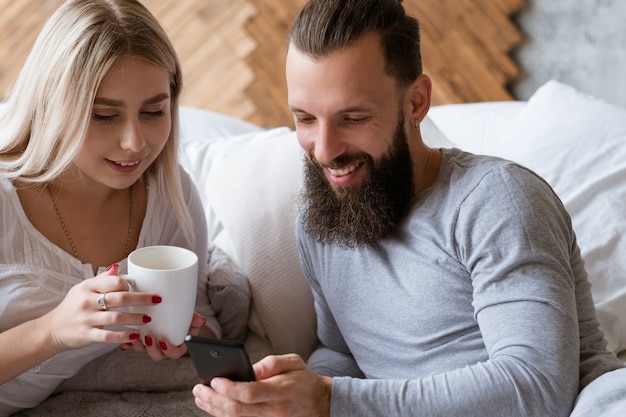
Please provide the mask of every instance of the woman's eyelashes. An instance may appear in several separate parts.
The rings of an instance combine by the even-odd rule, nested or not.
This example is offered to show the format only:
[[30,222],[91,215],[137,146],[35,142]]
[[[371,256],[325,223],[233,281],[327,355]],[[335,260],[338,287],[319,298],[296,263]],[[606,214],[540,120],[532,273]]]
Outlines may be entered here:
[[[93,112],[92,115],[92,120],[98,123],[111,123],[117,120],[120,116],[117,114],[100,114]],[[164,116],[165,112],[162,110],[155,111],[142,111],[139,116],[144,119],[151,120],[160,118]]]
[[166,113],[162,110],[157,110],[159,111],[150,111],[142,112],[142,115],[147,118],[150,119],[156,119],[164,116],[165,114]]
[[92,113],[92,120],[98,123],[109,123],[113,122],[118,115],[104,115],[96,113]]

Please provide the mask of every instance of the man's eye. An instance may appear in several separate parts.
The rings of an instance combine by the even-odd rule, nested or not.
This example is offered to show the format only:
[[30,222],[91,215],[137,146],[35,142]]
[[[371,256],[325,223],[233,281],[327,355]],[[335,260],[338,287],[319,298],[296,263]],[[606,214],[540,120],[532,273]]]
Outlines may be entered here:
[[294,118],[296,123],[301,124],[306,124],[311,122],[315,119],[313,117],[307,116],[295,116]]
[[364,123],[369,119],[366,117],[349,117],[345,119],[348,123],[355,124],[360,124]]

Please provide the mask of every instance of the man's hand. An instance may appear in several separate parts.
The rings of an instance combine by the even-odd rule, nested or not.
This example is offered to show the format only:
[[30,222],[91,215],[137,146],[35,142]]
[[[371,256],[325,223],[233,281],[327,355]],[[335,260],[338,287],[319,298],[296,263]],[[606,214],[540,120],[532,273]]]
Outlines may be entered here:
[[234,382],[224,378],[214,378],[208,386],[200,384],[194,387],[193,393],[196,398],[196,404],[199,408],[216,417],[256,416],[297,417],[330,417],[330,402],[332,379],[314,373],[298,355],[290,354],[279,356],[268,356],[254,365],[254,369],[257,381],[253,382]]

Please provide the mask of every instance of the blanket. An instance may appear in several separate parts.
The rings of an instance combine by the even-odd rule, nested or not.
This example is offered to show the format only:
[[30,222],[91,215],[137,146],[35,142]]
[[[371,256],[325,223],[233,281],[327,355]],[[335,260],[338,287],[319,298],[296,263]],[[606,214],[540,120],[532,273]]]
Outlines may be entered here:
[[130,350],[124,352],[118,349],[103,357],[93,361],[82,369],[76,376],[63,382],[50,397],[36,408],[24,410],[14,415],[21,417],[45,416],[82,417],[126,416],[139,417],[172,416],[208,416],[196,407],[191,390],[199,381],[190,358],[184,357],[177,360],[164,360],[156,363],[143,353]]

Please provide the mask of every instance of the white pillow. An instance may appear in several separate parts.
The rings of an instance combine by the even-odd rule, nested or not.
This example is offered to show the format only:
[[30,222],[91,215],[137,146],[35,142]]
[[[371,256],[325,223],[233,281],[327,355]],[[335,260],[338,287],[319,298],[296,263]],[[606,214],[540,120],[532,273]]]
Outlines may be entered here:
[[563,201],[571,216],[592,286],[592,290],[599,320],[608,340],[610,349],[617,352],[626,349],[626,109],[611,105],[555,81],[550,81],[537,90],[510,129],[508,135],[500,142],[493,145],[486,153],[516,161],[532,169],[549,182]]
[[511,124],[526,105],[526,101],[500,101],[496,102],[484,102],[440,105],[432,106],[428,114],[444,135],[460,149],[477,154],[482,154],[494,144],[502,141],[502,137],[509,129]]
[[452,148],[458,146],[450,140],[439,128],[438,125],[435,124],[430,116],[426,116],[423,120],[420,125],[420,130],[422,137],[423,142],[428,146],[432,148]]
[[181,138],[181,150],[179,158],[182,165],[190,174],[198,189],[206,215],[209,241],[215,239],[221,229],[221,224],[212,211],[209,199],[205,192],[204,182],[210,171],[217,161],[224,159],[246,148],[248,142],[258,140],[265,130],[253,124],[222,114],[202,109],[182,106],[180,110]]
[[253,132],[258,132],[264,129],[248,122],[229,116],[219,113],[203,109],[186,106],[179,107],[179,114],[181,130],[181,141],[184,143],[191,141],[212,139],[238,135]]
[[250,284],[253,302],[250,326],[253,333],[267,338],[274,353],[295,352],[307,358],[316,344],[315,323],[312,296],[299,264],[294,231],[297,197],[302,181],[302,153],[295,136],[295,131],[275,129],[265,133],[264,137],[248,143],[244,149],[232,156],[216,163],[206,180],[205,191],[209,198],[211,207],[222,225],[228,240],[220,236],[220,244],[237,262],[247,276]]

